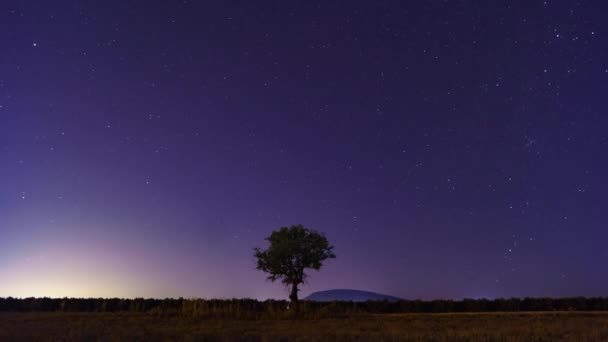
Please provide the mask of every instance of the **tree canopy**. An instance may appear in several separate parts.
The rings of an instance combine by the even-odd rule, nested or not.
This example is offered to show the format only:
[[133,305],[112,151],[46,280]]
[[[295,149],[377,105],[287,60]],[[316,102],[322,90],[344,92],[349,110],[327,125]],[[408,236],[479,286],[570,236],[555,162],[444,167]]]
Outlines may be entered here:
[[318,271],[322,267],[325,260],[336,257],[333,251],[334,247],[330,245],[324,234],[307,228],[301,225],[293,225],[290,227],[282,227],[278,230],[273,232],[266,239],[270,244],[268,249],[264,250],[257,248],[254,249],[254,255],[257,260],[257,269],[268,273],[267,279],[274,281],[280,280],[286,286],[291,286],[290,300],[296,304],[298,300],[298,286],[306,281],[308,276],[305,272],[305,269],[313,269]]

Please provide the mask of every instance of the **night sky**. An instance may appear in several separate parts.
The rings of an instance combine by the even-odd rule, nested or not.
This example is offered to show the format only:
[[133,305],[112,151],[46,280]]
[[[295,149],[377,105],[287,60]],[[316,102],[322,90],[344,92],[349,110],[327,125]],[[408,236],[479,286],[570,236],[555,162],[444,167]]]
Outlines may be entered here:
[[255,269],[253,246],[266,247],[264,238],[279,227],[300,223],[326,233],[338,256],[318,272],[314,272],[301,294],[333,288],[354,288],[413,298],[608,295],[608,180],[608,3],[601,1],[14,1],[0,3],[0,296],[147,297],[216,297],[287,298],[287,291]]

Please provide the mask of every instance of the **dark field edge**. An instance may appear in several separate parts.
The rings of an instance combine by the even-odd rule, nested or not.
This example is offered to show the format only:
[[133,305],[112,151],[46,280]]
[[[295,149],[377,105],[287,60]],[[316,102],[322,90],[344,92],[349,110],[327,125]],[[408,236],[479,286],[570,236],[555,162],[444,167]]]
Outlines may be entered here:
[[[289,318],[295,313],[288,301],[278,300],[259,301],[254,299],[190,299],[180,298],[152,299],[138,298],[132,299],[108,298],[17,298],[0,298],[0,312],[125,312],[188,316],[203,318],[220,319],[224,318],[237,319],[272,319]],[[345,301],[323,302],[301,301],[296,314],[302,318],[315,318],[345,317],[360,314],[436,313],[497,312],[568,311],[608,311],[608,297],[573,297],[569,298],[507,298],[489,299],[437,300],[424,301],[419,300],[379,301],[355,302]]]

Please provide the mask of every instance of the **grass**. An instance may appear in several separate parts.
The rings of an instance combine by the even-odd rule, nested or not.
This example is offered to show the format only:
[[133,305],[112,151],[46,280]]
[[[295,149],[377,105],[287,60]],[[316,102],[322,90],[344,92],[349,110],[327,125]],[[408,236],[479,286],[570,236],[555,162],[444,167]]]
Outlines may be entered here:
[[608,312],[544,312],[476,313],[410,314],[373,314],[336,318],[291,320],[264,320],[204,319],[180,316],[164,316],[141,313],[62,313],[58,312],[34,313],[0,313],[0,341],[608,341]]

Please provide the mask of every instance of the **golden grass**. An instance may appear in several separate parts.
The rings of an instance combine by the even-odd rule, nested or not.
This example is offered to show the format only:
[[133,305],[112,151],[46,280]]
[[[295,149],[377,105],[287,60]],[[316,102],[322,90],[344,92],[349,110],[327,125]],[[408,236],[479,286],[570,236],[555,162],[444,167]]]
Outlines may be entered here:
[[178,316],[165,316],[137,313],[0,313],[0,341],[480,341],[608,341],[608,312],[509,312],[501,313],[394,314],[360,315],[344,318],[331,318],[311,320],[230,320],[206,319]]

